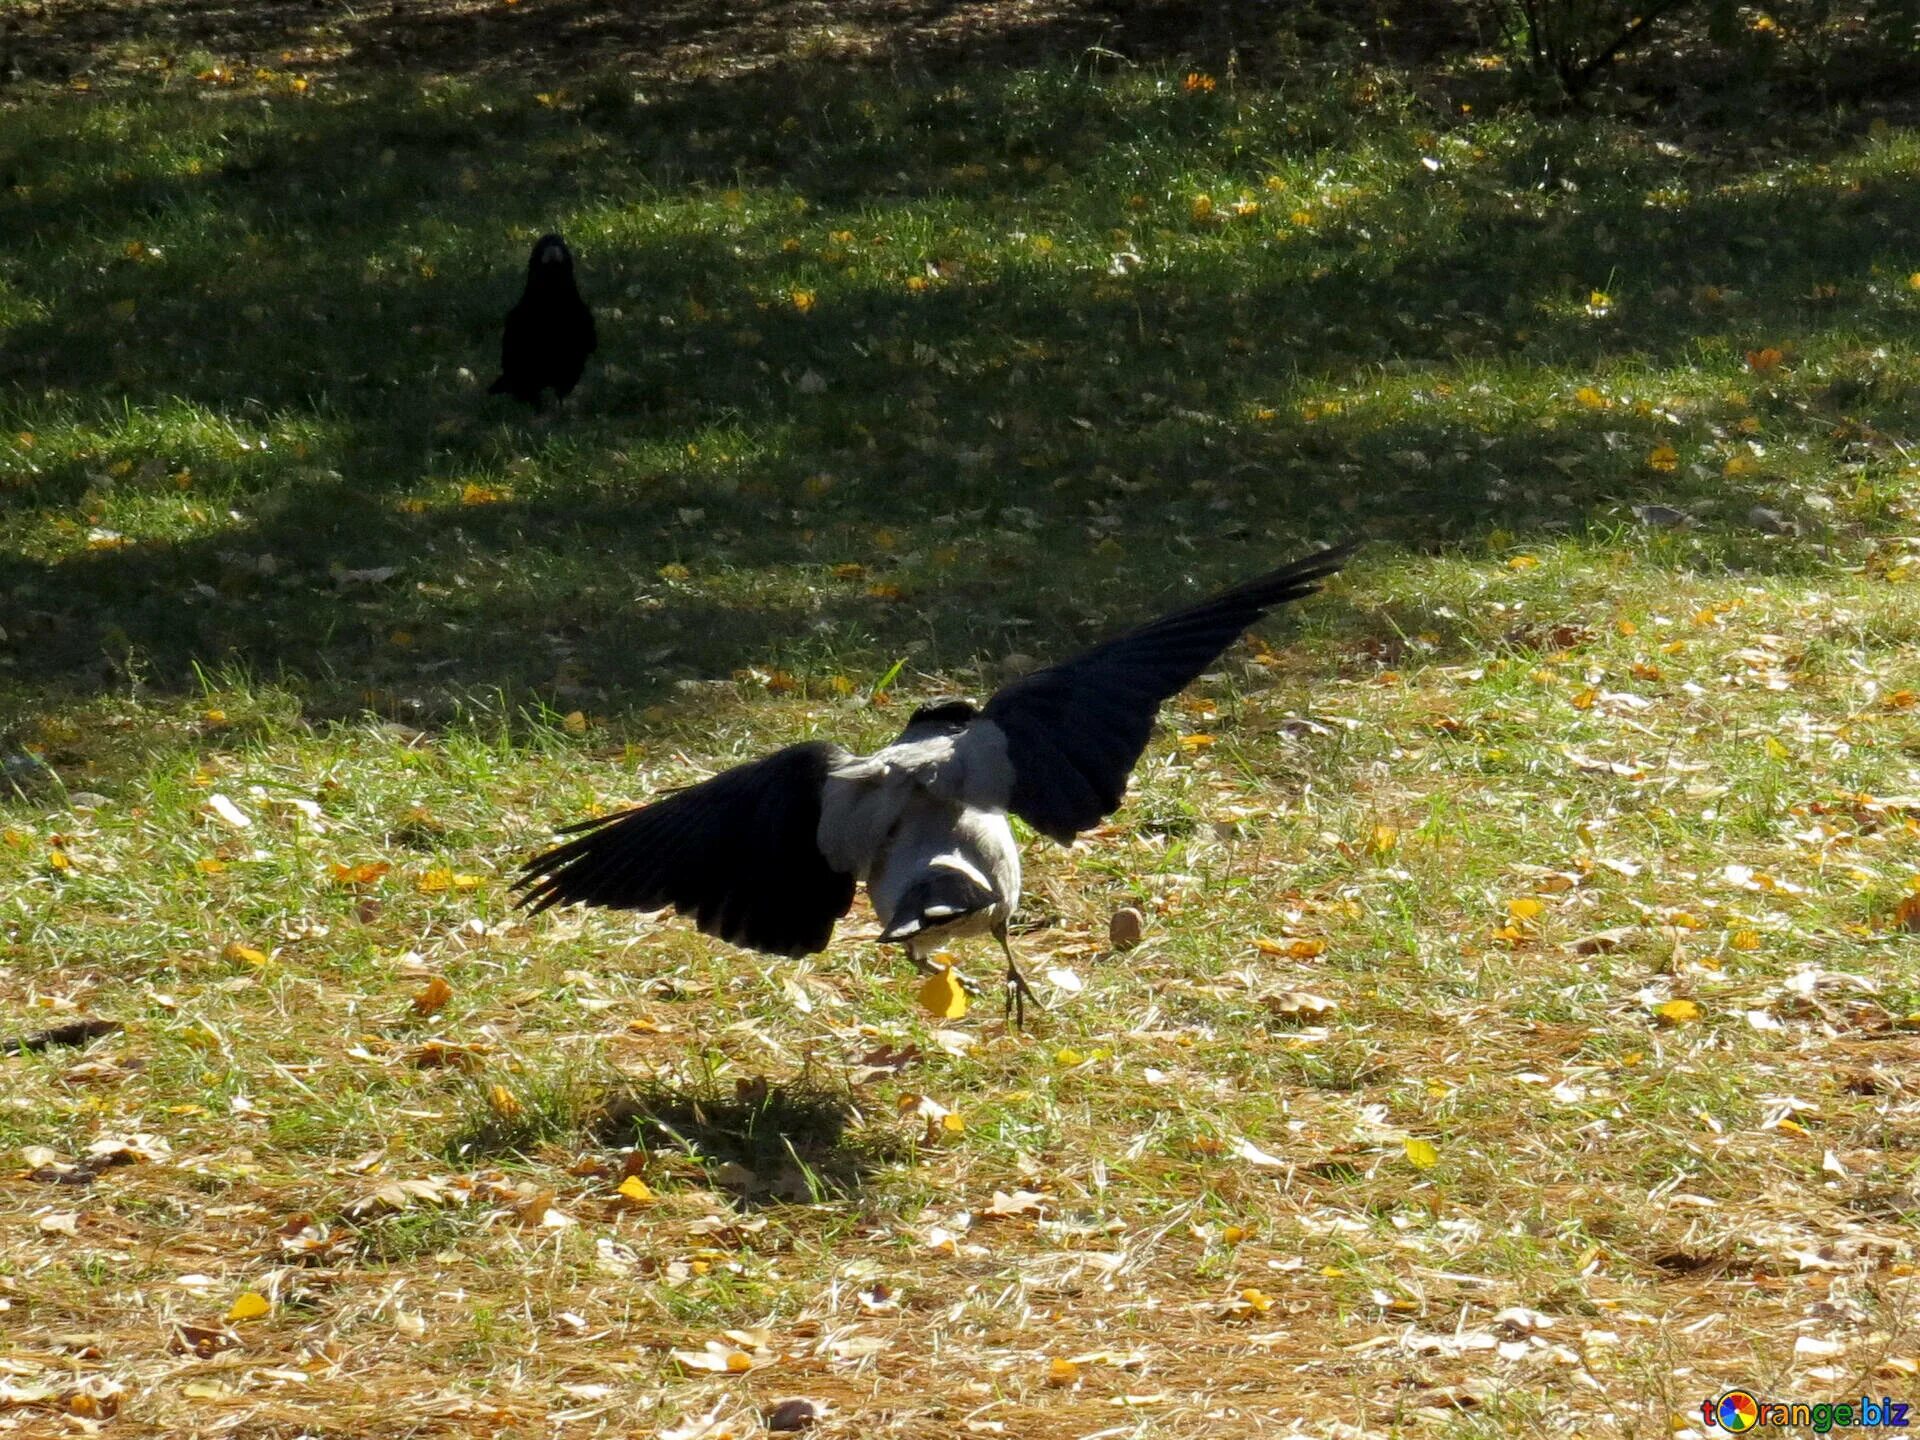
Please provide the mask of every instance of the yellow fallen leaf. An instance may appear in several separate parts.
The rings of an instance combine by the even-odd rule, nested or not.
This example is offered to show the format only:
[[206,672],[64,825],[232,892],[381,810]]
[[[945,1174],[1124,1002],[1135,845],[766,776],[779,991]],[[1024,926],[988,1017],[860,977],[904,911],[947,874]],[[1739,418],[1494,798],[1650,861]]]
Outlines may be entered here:
[[1538,918],[1544,912],[1545,906],[1540,900],[1528,896],[1508,901],[1508,913],[1514,920],[1524,922]]
[[437,893],[455,889],[464,890],[477,888],[482,882],[482,876],[456,872],[444,867],[436,867],[422,874],[415,883],[422,893]]
[[228,944],[223,951],[223,958],[232,961],[238,961],[257,966],[265,966],[269,960],[268,955],[256,947],[235,941]]
[[1695,1001],[1684,999],[1675,999],[1653,1006],[1653,1014],[1664,1023],[1677,1026],[1698,1021],[1702,1015],[1701,1007]]
[[1048,1367],[1047,1382],[1050,1386],[1061,1387],[1072,1385],[1079,1379],[1080,1367],[1071,1360],[1056,1357],[1051,1360]]
[[629,1176],[618,1186],[617,1193],[626,1200],[636,1203],[642,1203],[654,1200],[657,1195],[637,1176]]
[[439,976],[433,976],[412,998],[411,1004],[414,1011],[423,1017],[432,1015],[445,1006],[453,997],[455,992],[449,982]]
[[1430,1141],[1409,1137],[1404,1142],[1404,1148],[1407,1159],[1416,1169],[1425,1170],[1433,1168],[1438,1164],[1439,1156],[1436,1148]]
[[1284,952],[1287,958],[1300,960],[1317,958],[1326,951],[1328,942],[1321,938],[1294,939],[1287,943]]
[[917,996],[919,1003],[936,1018],[956,1019],[965,1015],[969,1005],[968,996],[949,965],[927,978],[918,989]]
[[488,1094],[489,1105],[500,1118],[510,1120],[521,1114],[524,1108],[522,1104],[504,1084],[496,1083],[490,1087]]
[[1676,450],[1671,446],[1663,444],[1654,448],[1648,455],[1647,462],[1650,468],[1663,473],[1671,472],[1676,469],[1679,457]]
[[1761,936],[1756,932],[1748,928],[1732,933],[1729,942],[1732,948],[1744,951],[1758,950],[1761,946]]
[[238,1296],[229,1310],[227,1317],[229,1321],[242,1321],[261,1317],[271,1313],[271,1302],[257,1292],[247,1291]]
[[1393,852],[1397,845],[1399,837],[1398,828],[1388,825],[1377,825],[1372,829],[1368,847],[1371,853],[1377,857],[1383,857]]

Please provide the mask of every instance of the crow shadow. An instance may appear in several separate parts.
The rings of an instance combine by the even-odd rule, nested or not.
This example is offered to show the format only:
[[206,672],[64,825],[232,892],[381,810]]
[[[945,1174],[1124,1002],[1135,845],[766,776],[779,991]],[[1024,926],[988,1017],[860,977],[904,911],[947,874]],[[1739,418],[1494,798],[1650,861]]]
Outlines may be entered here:
[[639,1150],[656,1171],[678,1172],[726,1191],[748,1206],[818,1202],[856,1195],[875,1171],[904,1161],[911,1152],[902,1141],[860,1124],[852,1094],[804,1075],[785,1082],[741,1081],[732,1089],[660,1086],[608,1097],[591,1129],[598,1143]]

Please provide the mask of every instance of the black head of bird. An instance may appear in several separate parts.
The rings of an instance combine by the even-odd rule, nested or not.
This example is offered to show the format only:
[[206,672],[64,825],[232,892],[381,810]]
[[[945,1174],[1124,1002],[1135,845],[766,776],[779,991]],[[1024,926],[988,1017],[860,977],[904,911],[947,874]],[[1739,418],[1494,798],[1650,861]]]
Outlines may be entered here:
[[562,283],[571,284],[574,265],[573,255],[562,237],[556,233],[550,233],[537,240],[529,257],[528,272],[528,286]]
[[573,254],[560,235],[550,233],[537,240],[529,257],[526,281],[520,298],[507,314],[502,342],[501,375],[491,384],[489,394],[510,394],[524,403],[538,405],[549,388],[563,401],[578,384],[588,356],[598,347],[593,313],[581,297],[575,281]]
[[801,954],[823,950],[862,882],[882,927],[881,942],[901,944],[915,967],[931,971],[929,956],[942,942],[991,933],[1007,956],[1007,1004],[1020,1024],[1031,992],[1012,956],[1006,933],[1020,895],[1020,858],[1008,814],[1064,845],[1119,807],[1160,705],[1205,670],[1238,636],[1274,608],[1315,592],[1355,549],[1352,542],[1305,557],[1006,685],[981,707],[953,698],[922,705],[893,744],[865,757],[818,739],[792,746],[641,807],[573,826],[575,838],[528,861],[516,886],[536,911],[567,902],[649,911],[672,907],[709,934],[764,953]]

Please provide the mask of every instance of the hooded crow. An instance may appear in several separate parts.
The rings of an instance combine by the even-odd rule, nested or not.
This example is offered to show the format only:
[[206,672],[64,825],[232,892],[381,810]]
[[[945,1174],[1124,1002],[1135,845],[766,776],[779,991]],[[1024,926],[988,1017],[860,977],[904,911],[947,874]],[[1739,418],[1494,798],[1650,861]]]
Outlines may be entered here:
[[1020,857],[1008,816],[1065,845],[1118,808],[1162,702],[1189,684],[1241,634],[1274,608],[1312,593],[1352,554],[1351,542],[1303,558],[1003,687],[981,708],[957,698],[921,706],[894,742],[866,757],[820,740],[790,746],[647,805],[571,826],[575,838],[528,861],[515,887],[535,912],[568,902],[645,911],[672,907],[708,934],[757,951],[794,956],[823,950],[863,881],[887,943],[900,943],[917,969],[932,971],[928,955],[946,941],[991,933],[1007,958],[1007,1005],[1019,1025],[1032,992],[1013,959],[1006,933],[1020,895]]
[[542,235],[531,252],[525,286],[519,300],[507,314],[502,344],[502,373],[489,388],[489,394],[507,394],[537,407],[549,387],[563,401],[578,384],[588,356],[597,348],[597,334],[591,310],[581,298],[575,284],[573,254],[559,234]]

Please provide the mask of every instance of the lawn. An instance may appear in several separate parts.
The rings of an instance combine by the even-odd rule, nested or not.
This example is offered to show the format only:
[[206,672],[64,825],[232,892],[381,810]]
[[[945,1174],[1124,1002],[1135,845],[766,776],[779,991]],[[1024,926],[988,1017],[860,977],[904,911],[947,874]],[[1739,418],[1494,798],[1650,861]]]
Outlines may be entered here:
[[[1335,10],[1253,47],[1140,7],[1132,30],[1079,6],[610,10],[558,1],[345,7],[0,6],[0,281],[0,1040],[98,1018],[119,1028],[0,1055],[0,1435],[725,1439],[803,1420],[843,1437],[1669,1436],[1729,1387],[1780,1400],[1920,1399],[1920,1257],[1920,117],[1909,85],[1810,83],[1779,27],[1749,26],[1781,64],[1750,84],[1651,54],[1585,110],[1540,103],[1493,48]],[[1014,1034],[993,999],[936,1020],[862,903],[826,954],[796,961],[739,953],[670,918],[514,911],[509,880],[558,827],[815,733],[871,747],[930,696],[972,694],[1228,582],[1350,534],[1369,541],[1343,578],[1258,631],[1165,712],[1124,809],[1070,851],[1032,836],[1017,948],[1048,1009]],[[539,415],[484,394],[531,240],[555,228],[573,245],[602,346],[574,398]],[[1123,907],[1145,917],[1137,948],[1109,940]]]

